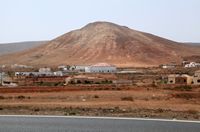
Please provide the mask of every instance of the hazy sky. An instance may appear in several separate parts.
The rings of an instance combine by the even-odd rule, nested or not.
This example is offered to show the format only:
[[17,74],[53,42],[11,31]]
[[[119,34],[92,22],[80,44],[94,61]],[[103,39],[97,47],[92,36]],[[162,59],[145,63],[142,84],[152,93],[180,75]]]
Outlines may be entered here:
[[88,23],[96,21],[108,21],[127,26],[134,29],[147,32],[181,42],[200,42],[200,0],[0,0],[0,43],[11,42],[37,40],[49,40],[61,35],[71,30],[80,28]]

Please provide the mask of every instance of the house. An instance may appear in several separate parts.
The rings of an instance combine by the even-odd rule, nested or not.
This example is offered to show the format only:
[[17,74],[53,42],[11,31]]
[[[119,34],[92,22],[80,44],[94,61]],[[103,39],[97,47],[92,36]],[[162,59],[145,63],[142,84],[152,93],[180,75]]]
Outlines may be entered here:
[[65,80],[66,84],[72,83],[79,84],[100,84],[106,82],[107,82],[109,81],[103,78],[90,76],[80,75],[76,75],[78,76],[71,77],[67,77]]
[[195,72],[193,79],[193,84],[196,85],[200,85],[200,70],[199,70]]
[[67,67],[64,65],[59,65],[57,68],[61,70]]
[[174,64],[164,64],[160,66],[164,69],[171,69],[176,67],[178,65]]
[[188,85],[192,84],[193,79],[194,78],[188,75],[184,74],[184,75],[179,76],[175,78],[175,83],[178,84],[183,84]]
[[34,67],[30,66],[24,65],[15,64],[13,65],[11,65],[12,70],[13,69],[17,69],[19,68],[30,69]]
[[40,68],[39,71],[41,73],[47,72],[51,72],[51,68]]
[[62,71],[66,71],[70,70],[70,67],[72,66],[66,65],[61,65],[57,67],[59,68],[58,69]]
[[2,86],[9,87],[16,87],[17,85],[17,83],[13,81],[13,79],[7,76],[8,77],[4,77],[1,81],[2,81],[1,84]]
[[90,73],[114,73],[118,70],[116,70],[116,66],[105,63],[99,63],[97,64],[85,67],[85,72]]
[[185,65],[185,68],[189,68],[200,67],[200,63],[193,62],[189,62],[191,63]]
[[80,65],[76,65],[75,68],[76,71],[85,72],[85,68],[89,66]]
[[190,76],[185,74],[181,75],[175,74],[171,75],[169,75],[168,78],[168,84],[181,84],[188,85],[192,84],[193,80],[193,77]]
[[185,60],[186,61],[182,61],[182,66],[185,66],[186,64],[190,64],[190,62]]
[[168,76],[168,82],[166,83],[171,84],[175,84],[175,79],[177,75],[173,74],[172,74]]
[[15,72],[15,76],[18,78],[23,77],[34,76],[38,77],[36,76],[54,76],[53,72]]
[[63,76],[63,72],[61,71],[56,71],[52,73],[54,74],[52,75],[57,76]]

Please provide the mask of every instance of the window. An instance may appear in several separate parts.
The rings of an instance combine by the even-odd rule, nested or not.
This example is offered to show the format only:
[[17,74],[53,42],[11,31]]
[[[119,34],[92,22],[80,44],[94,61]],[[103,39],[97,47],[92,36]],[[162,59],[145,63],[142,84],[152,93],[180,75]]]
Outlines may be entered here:
[[200,79],[199,80],[198,78],[197,83],[200,83]]
[[173,80],[171,80],[170,83],[173,83]]

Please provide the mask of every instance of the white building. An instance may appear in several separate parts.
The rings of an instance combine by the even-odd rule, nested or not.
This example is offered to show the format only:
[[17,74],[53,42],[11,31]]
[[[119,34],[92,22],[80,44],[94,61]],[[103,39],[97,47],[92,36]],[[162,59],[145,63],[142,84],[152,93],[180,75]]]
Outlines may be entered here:
[[116,72],[116,66],[105,63],[99,63],[97,64],[85,67],[85,72],[90,73],[112,73]]
[[24,77],[31,76],[37,76],[35,77],[40,76],[52,76],[56,75],[52,72],[15,72],[15,76],[19,77],[22,76],[26,76]]
[[185,65],[185,68],[189,68],[200,67],[200,63],[193,62],[189,62],[191,63]]
[[41,68],[40,67],[39,72],[43,73],[46,72],[51,72],[51,68]]
[[174,64],[165,64],[161,66],[163,69],[171,69],[176,67],[176,65]]
[[14,69],[17,68],[15,69],[19,68],[30,69],[34,67],[30,66],[24,65],[15,64],[10,66],[12,67],[10,68]]
[[85,68],[89,66],[80,65],[76,65],[75,68],[75,70],[83,72],[85,72]]
[[57,76],[63,76],[63,72],[61,71],[57,71],[52,73],[54,74],[52,75]]

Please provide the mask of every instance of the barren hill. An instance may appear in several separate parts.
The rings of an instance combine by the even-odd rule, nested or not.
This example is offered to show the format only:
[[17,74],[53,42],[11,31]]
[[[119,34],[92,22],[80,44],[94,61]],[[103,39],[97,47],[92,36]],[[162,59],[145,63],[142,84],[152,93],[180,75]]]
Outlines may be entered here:
[[44,45],[28,50],[14,54],[6,55],[0,57],[0,63],[7,64],[15,63],[22,64],[37,65],[56,66],[62,64],[93,64],[99,62],[105,62],[117,65],[118,66],[152,66],[172,62],[180,62],[182,59],[182,57],[196,55],[200,55],[200,47],[196,46],[188,45],[172,41],[150,34],[134,30],[127,27],[107,22],[94,22],[96,23],[91,23],[82,28],[78,30],[72,31],[61,36],[51,41]]
[[24,42],[10,43],[6,43],[0,44],[0,55],[11,53],[17,52],[29,49],[35,47],[36,47],[43,44],[47,42],[48,41],[27,41],[29,42]]

